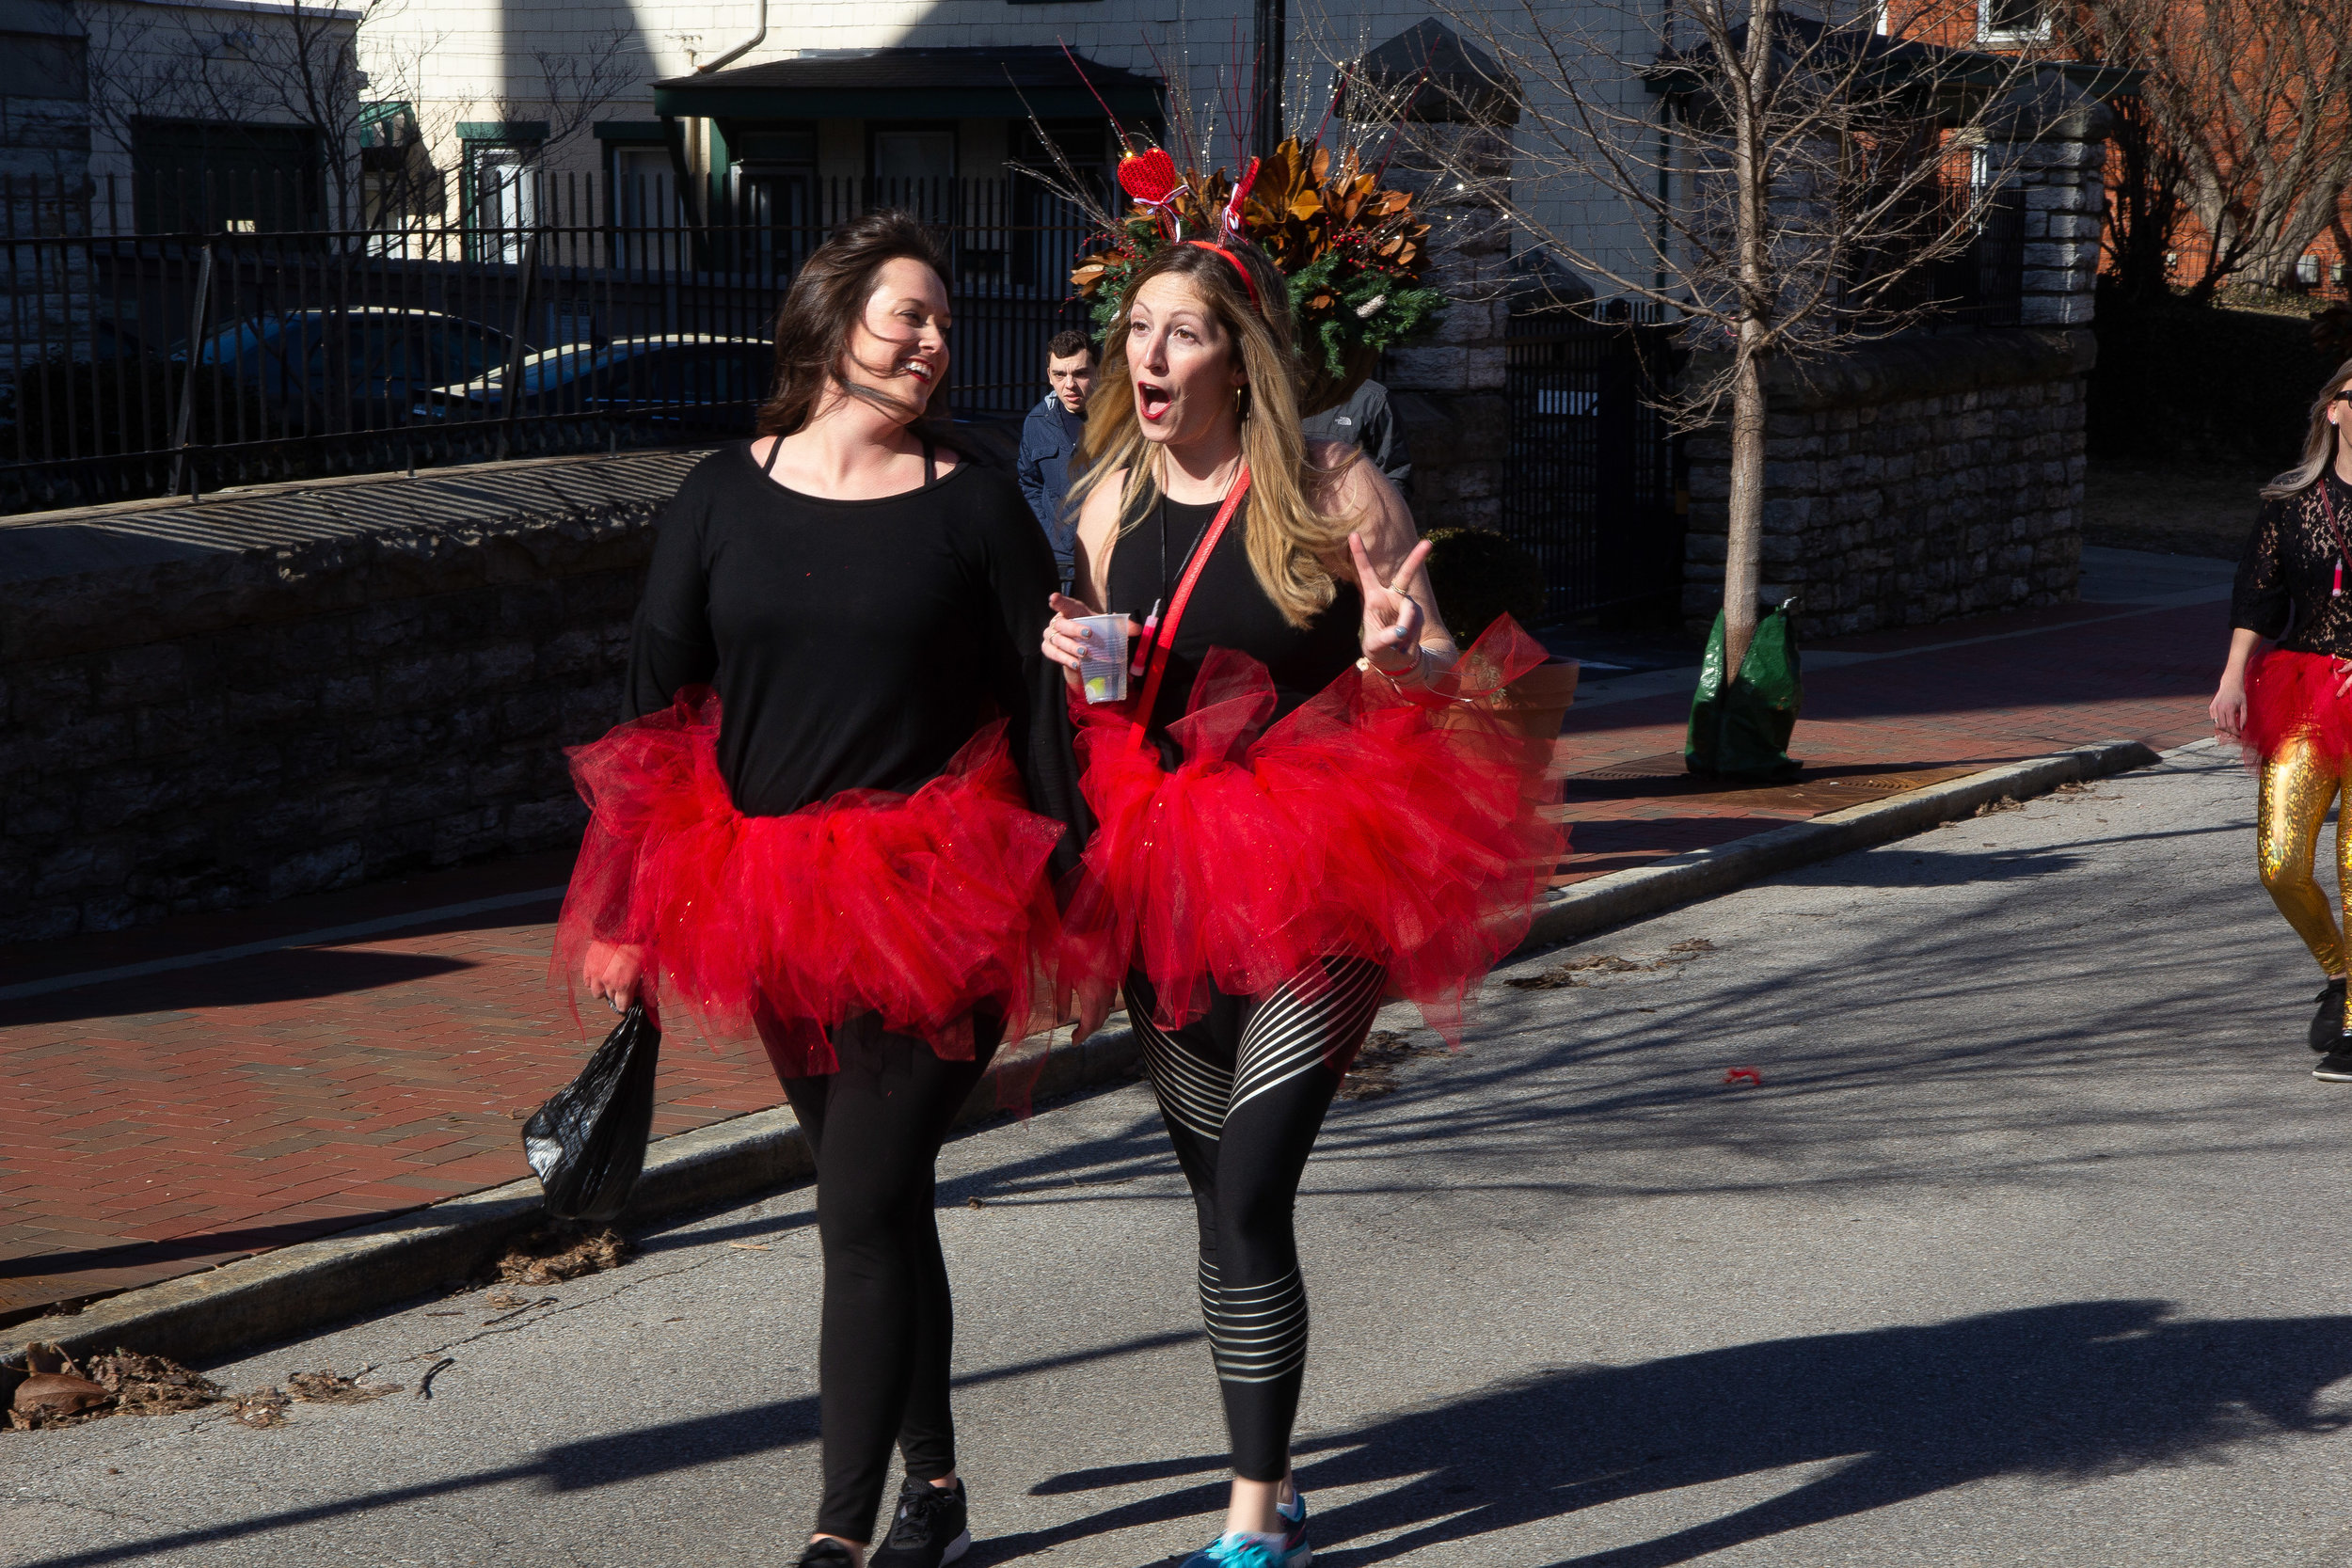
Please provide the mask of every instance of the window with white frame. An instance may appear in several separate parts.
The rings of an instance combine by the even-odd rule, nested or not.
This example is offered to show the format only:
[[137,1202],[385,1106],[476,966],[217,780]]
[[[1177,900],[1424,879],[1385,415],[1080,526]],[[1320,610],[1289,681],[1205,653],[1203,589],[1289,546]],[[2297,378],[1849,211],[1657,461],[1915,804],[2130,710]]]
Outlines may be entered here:
[[1979,0],[1979,42],[2015,43],[2046,41],[2050,36],[2050,0]]
[[469,140],[465,145],[469,231],[474,237],[472,248],[478,259],[512,262],[521,261],[525,237],[537,222],[536,142]]

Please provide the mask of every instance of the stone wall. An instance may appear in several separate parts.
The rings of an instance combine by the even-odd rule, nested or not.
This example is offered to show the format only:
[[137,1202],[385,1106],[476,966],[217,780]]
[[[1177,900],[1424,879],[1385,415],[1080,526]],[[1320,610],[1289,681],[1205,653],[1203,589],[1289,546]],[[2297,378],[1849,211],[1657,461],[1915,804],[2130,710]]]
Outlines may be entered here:
[[1420,216],[1430,225],[1425,279],[1452,301],[1439,325],[1424,340],[1388,352],[1382,373],[1412,456],[1412,508],[1421,530],[1448,526],[1500,528],[1511,415],[1505,395],[1510,228],[1502,209],[1509,199],[1513,161],[1512,127],[1519,117],[1515,89],[1496,63],[1435,20],[1424,20],[1365,55],[1356,68],[1359,79],[1386,85],[1402,110],[1385,176],[1388,186],[1413,194]]
[[567,842],[585,818],[566,777],[560,748],[595,737],[614,720],[624,652],[658,509],[699,453],[657,452],[451,470],[414,480],[389,478],[26,517],[0,525],[0,941],[49,938],[350,885],[385,876]]
[[[2022,328],[1885,341],[1798,374],[1779,365],[1771,386],[1761,598],[1771,604],[1795,594],[1804,635],[1832,636],[2073,599],[2079,567],[2084,434],[2083,379],[2094,354],[2089,331]],[[1689,441],[1691,512],[1686,545],[1683,615],[1692,629],[1705,631],[1722,606],[1729,470],[1729,439],[1710,432]]]

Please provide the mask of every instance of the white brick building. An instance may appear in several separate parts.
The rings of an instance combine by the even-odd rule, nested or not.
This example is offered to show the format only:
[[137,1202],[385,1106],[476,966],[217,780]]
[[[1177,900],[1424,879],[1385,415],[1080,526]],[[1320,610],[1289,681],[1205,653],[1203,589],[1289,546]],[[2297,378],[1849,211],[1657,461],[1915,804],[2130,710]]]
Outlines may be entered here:
[[[1252,0],[723,0],[688,5],[673,0],[516,0],[490,9],[461,0],[409,0],[361,28],[361,55],[376,92],[407,104],[434,166],[474,186],[470,170],[531,160],[552,171],[596,171],[701,182],[727,173],[777,181],[917,176],[993,179],[1022,155],[1032,111],[1081,163],[1114,153],[1099,110],[1059,56],[1066,44],[1131,130],[1152,118],[1147,99],[1168,77],[1199,105],[1247,97]],[[1387,40],[1434,12],[1419,0],[1342,0],[1327,9],[1292,0],[1285,54],[1286,117],[1312,128],[1331,96],[1332,64]],[[1564,188],[1540,195],[1544,216],[1596,234],[1626,220],[1614,202]],[[578,91],[588,62],[608,61],[620,88],[583,116]],[[1654,114],[1650,96],[1629,76],[1618,89],[1629,113]],[[1564,0],[1593,19],[1623,25],[1618,6]],[[550,95],[546,60],[570,60],[573,75]],[[1232,163],[1230,135],[1216,161]]]

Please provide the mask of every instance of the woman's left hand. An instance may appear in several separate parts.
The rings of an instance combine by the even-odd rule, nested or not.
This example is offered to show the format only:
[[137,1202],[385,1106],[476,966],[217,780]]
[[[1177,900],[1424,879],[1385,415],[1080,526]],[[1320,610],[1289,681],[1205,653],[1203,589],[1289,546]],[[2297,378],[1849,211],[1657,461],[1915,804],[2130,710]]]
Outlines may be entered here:
[[[1359,533],[1351,533],[1348,540],[1363,602],[1360,642],[1363,657],[1385,673],[1404,674],[1420,661],[1420,641],[1425,620],[1421,605],[1410,595],[1410,587],[1432,547],[1428,541],[1418,542],[1390,581],[1383,581],[1371,560]],[[1399,653],[1410,655],[1403,663],[1398,662]]]
[[2334,672],[2340,678],[2334,693],[2338,699],[2344,698],[2348,692],[2352,692],[2352,660],[2339,658],[2335,661]]

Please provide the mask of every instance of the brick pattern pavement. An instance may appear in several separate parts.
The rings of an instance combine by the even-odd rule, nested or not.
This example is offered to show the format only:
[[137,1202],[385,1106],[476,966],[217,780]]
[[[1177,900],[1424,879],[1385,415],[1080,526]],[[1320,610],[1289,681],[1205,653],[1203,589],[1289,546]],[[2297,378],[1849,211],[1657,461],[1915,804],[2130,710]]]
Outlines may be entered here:
[[[524,1175],[518,1119],[578,1069],[583,1040],[545,978],[552,904],[545,903],[0,1002],[0,1085],[10,1124],[0,1143],[0,1323],[32,1315],[46,1306],[149,1283]],[[1711,790],[1679,771],[1685,697],[1627,701],[1571,714],[1566,733],[1581,770],[1567,790],[1576,842],[1564,882],[1734,838],[1993,764],[2090,742],[2139,737],[2161,749],[2205,734],[2202,708],[2227,632],[2224,606],[2122,614],[2092,606],[1965,623],[1961,632],[2003,639],[1815,673],[1794,750],[1809,766],[1798,784],[1775,789]],[[0,985],[150,961],[561,883],[562,860],[539,856],[136,932],[0,951]],[[675,1132],[777,1103],[782,1097],[758,1051],[678,1041],[664,1053],[656,1134]],[[1843,641],[1835,648],[1877,653],[1953,641],[1951,626]]]

